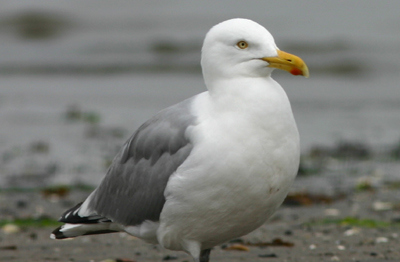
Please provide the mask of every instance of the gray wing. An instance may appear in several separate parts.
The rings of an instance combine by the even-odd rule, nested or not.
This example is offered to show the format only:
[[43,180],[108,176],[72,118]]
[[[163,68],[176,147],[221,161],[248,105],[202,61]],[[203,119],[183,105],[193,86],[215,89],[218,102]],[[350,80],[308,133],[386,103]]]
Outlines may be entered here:
[[158,221],[160,214],[165,202],[164,192],[169,178],[185,160],[191,152],[193,146],[189,138],[185,137],[185,132],[188,127],[196,124],[196,118],[190,112],[192,98],[161,111],[141,126],[125,144],[114,160],[101,184],[93,194],[88,207],[99,215],[124,225],[137,225],[146,220]]

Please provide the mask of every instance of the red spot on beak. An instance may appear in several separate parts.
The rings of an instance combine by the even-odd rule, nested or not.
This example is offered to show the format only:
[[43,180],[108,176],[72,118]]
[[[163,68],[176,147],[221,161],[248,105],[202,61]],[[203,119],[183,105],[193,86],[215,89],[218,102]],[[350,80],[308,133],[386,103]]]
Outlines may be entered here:
[[294,69],[291,69],[290,73],[293,75],[302,75],[302,71],[301,70],[297,68],[292,68]]

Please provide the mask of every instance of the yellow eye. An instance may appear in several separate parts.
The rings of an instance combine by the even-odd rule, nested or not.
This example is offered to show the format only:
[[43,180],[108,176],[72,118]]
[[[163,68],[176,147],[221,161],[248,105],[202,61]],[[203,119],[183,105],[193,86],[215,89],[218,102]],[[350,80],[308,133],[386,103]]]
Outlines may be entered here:
[[245,41],[239,41],[236,45],[241,49],[246,49],[248,47],[248,43]]

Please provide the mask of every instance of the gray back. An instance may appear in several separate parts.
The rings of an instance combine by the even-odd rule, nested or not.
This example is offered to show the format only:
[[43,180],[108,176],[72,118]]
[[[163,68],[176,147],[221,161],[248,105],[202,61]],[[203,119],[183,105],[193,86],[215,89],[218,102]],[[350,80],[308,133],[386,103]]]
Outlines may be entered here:
[[115,222],[125,225],[138,225],[145,220],[158,221],[165,202],[164,192],[169,178],[185,160],[191,152],[193,146],[189,138],[185,136],[185,132],[189,126],[196,124],[196,119],[190,112],[190,108],[193,97],[161,111],[142,125],[124,145],[122,149],[114,159],[104,179],[94,193],[89,205],[90,209],[95,211],[99,215],[110,219]]

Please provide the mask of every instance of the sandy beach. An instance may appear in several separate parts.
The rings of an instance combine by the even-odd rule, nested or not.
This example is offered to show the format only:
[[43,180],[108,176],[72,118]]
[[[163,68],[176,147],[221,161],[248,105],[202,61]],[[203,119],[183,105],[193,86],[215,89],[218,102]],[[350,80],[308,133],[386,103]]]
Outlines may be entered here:
[[[235,261],[348,261],[400,261],[400,198],[398,191],[398,183],[384,183],[377,186],[372,183],[359,183],[357,187],[350,191],[339,192],[332,189],[321,192],[310,186],[308,191],[304,189],[303,184],[311,184],[306,180],[313,179],[312,175],[299,177],[284,204],[266,224],[251,234],[214,248],[212,255],[212,261],[230,262]],[[71,188],[62,186],[30,191],[12,190],[0,191],[1,228],[0,233],[0,261],[105,261],[135,261],[139,262],[152,261],[191,261],[190,257],[184,253],[164,250],[158,246],[148,244],[124,233],[117,233],[102,235],[85,236],[70,240],[56,241],[49,238],[51,231],[58,225],[56,221],[61,213],[86,197],[90,192],[89,188]]]
[[[345,197],[322,198],[320,194],[300,197],[293,195],[265,225],[251,234],[214,248],[212,252],[212,261],[230,262],[237,261],[306,261],[310,262],[325,261],[400,261],[400,209],[398,205],[400,200],[396,190],[387,187],[373,190],[359,191]],[[74,261],[78,262],[103,261],[149,262],[154,261],[191,261],[190,257],[184,253],[164,250],[158,246],[151,245],[124,233],[90,236],[85,236],[71,240],[56,241],[49,238],[49,234],[55,226],[54,220],[67,208],[84,198],[89,192],[85,190],[73,189],[60,198],[59,193],[38,192],[0,192],[0,209],[3,220],[0,232],[0,261]],[[4,223],[6,217],[9,222]]]

